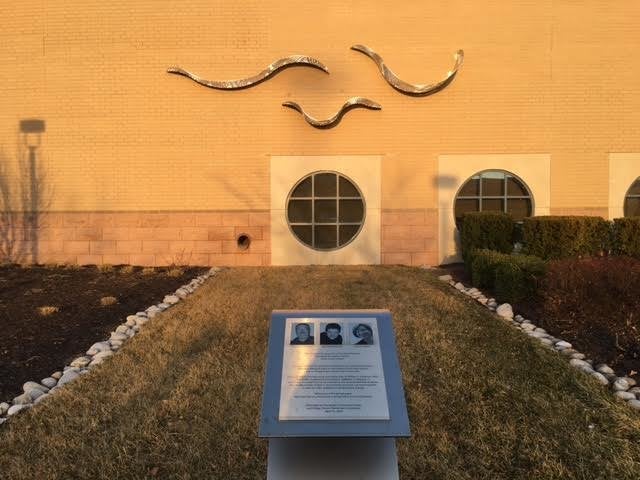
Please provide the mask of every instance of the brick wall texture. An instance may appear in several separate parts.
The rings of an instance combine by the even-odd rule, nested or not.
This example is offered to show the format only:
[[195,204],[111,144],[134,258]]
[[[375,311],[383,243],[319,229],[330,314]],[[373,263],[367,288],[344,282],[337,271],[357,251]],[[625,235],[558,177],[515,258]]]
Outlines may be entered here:
[[[89,263],[122,261],[157,265],[190,250],[189,262],[268,263],[269,245],[265,225],[245,225],[257,229],[253,252],[232,252],[230,229],[242,228],[253,213],[260,216],[269,209],[269,155],[382,155],[382,260],[386,263],[433,263],[437,255],[437,158],[439,154],[546,153],[551,154],[551,213],[608,212],[608,153],[640,152],[640,60],[632,54],[640,44],[640,5],[639,1],[562,0],[398,1],[353,2],[334,0],[298,2],[265,0],[160,2],[149,0],[114,0],[98,2],[36,0],[0,3],[0,173],[3,211],[24,209],[20,193],[29,182],[27,141],[17,128],[21,119],[38,118],[47,122],[37,152],[37,183],[41,208],[55,221],[39,238],[49,258]],[[231,92],[206,89],[185,78],[165,73],[168,66],[179,65],[208,79],[234,79],[253,75],[277,58],[294,53],[314,56],[330,67],[330,76],[313,69],[291,68],[254,88]],[[438,94],[422,98],[403,96],[388,86],[371,60],[348,48],[357,42],[374,48],[400,77],[415,84],[437,82],[451,67],[455,50],[465,49],[465,62],[455,82]],[[313,130],[297,113],[281,106],[282,101],[295,100],[316,117],[331,116],[349,96],[372,98],[384,106],[381,111],[353,110],[332,130]],[[81,222],[85,219],[112,219],[90,231]],[[220,224],[198,225],[198,221],[220,215]],[[151,225],[159,217],[171,222]]]

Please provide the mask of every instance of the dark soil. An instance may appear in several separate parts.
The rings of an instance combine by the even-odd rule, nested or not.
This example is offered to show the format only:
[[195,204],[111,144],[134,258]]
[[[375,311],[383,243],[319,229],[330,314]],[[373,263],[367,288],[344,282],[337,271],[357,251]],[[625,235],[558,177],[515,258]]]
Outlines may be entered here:
[[548,263],[547,272],[539,288],[540,299],[525,311],[542,319],[541,325],[555,335],[569,340],[577,349],[589,354],[598,363],[603,362],[608,364],[620,375],[632,376],[640,382],[640,361],[640,261],[629,257],[610,256],[601,258],[555,260]]
[[[202,268],[169,269],[165,268],[149,269],[126,267],[115,267],[111,269],[99,269],[95,267],[50,268],[41,266],[24,267],[16,266],[0,266],[0,401],[6,401],[21,393],[23,383],[28,380],[39,381],[62,367],[76,357],[84,354],[93,343],[107,339],[110,332],[128,316],[162,301],[163,297],[206,270]],[[101,297],[115,296],[117,303],[107,306],[101,306]],[[47,315],[40,314],[39,309],[47,306],[59,308],[58,312]]]
[[[539,298],[531,299],[513,305],[515,311],[555,336],[571,343],[575,349],[586,354],[595,364],[606,363],[620,376],[630,376],[640,382],[640,291],[632,281],[630,265],[638,261],[614,257],[607,258],[558,261],[550,262],[550,270],[541,285]],[[466,272],[463,264],[441,265],[442,270],[466,285],[471,285],[471,278]],[[483,288],[487,296],[495,296],[495,292]],[[624,284],[628,291],[619,289]]]
[[[623,338],[629,338],[631,333],[610,325],[604,326],[600,323],[587,326],[577,319],[568,318],[560,323],[554,318],[547,315],[544,307],[538,303],[528,302],[514,306],[514,310],[546,330],[551,334],[571,343],[575,349],[586,354],[590,358],[594,360],[594,365],[605,363],[613,369],[618,376],[628,376],[634,378],[640,385],[640,344],[636,341],[630,345],[622,346],[619,341]],[[595,313],[588,311],[586,306],[584,311],[578,313],[582,319],[591,317]]]

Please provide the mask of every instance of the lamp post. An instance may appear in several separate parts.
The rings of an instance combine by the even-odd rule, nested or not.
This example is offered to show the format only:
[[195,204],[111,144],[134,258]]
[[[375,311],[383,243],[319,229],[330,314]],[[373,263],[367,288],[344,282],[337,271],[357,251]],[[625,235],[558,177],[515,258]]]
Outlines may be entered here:
[[20,130],[24,144],[27,148],[29,153],[29,192],[28,205],[23,205],[29,209],[26,215],[28,230],[27,238],[30,243],[33,263],[38,263],[38,244],[37,239],[39,224],[38,226],[39,193],[36,166],[36,152],[41,144],[41,136],[45,131],[45,120],[35,119],[20,120]]

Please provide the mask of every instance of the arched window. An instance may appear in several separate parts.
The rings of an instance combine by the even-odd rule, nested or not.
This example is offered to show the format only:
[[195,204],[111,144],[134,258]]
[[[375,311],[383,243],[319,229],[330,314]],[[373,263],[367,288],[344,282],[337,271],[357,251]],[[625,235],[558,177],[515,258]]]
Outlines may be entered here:
[[362,228],[365,216],[365,205],[363,197],[357,186],[349,179],[343,175],[336,172],[324,171],[312,173],[300,180],[292,189],[287,199],[286,212],[289,227],[294,236],[305,245],[316,250],[329,251],[344,247],[356,237]]
[[640,176],[631,186],[627,192],[624,203],[624,217],[640,216]]
[[525,183],[517,177],[509,172],[498,170],[488,170],[476,174],[466,181],[457,193],[454,206],[456,224],[460,225],[463,214],[470,212],[487,211],[509,212],[517,222],[531,215],[533,210],[533,201],[531,193]]

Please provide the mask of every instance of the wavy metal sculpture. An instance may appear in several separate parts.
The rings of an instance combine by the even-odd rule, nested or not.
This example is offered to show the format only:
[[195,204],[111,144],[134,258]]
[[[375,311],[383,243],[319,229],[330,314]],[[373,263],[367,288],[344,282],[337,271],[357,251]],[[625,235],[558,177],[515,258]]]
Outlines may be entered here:
[[306,66],[319,69],[328,74],[329,72],[328,68],[318,60],[312,57],[300,55],[295,55],[282,58],[272,63],[256,75],[242,79],[224,81],[206,80],[188,71],[176,66],[168,68],[167,72],[187,77],[200,84],[206,87],[224,90],[232,90],[248,88],[258,84],[282,70],[286,68],[298,66]]
[[424,84],[411,84],[402,80],[390,69],[385,64],[382,58],[374,51],[367,46],[358,44],[351,47],[350,49],[363,53],[372,59],[377,65],[382,75],[391,86],[400,92],[404,94],[416,96],[426,96],[438,92],[447,86],[454,78],[463,62],[464,54],[463,50],[458,50],[454,55],[455,63],[453,69],[448,72],[446,76],[442,81],[432,84],[422,85]]
[[282,103],[283,106],[294,109],[303,115],[304,119],[311,125],[316,128],[325,129],[331,128],[337,125],[345,114],[349,111],[355,108],[364,108],[374,110],[379,110],[382,108],[380,104],[366,98],[360,97],[351,97],[346,101],[335,115],[325,120],[319,120],[307,114],[301,106],[295,102],[289,101]]

